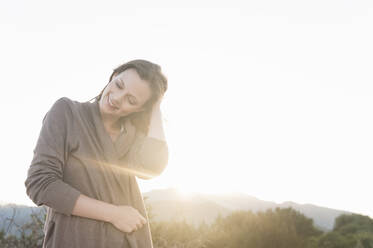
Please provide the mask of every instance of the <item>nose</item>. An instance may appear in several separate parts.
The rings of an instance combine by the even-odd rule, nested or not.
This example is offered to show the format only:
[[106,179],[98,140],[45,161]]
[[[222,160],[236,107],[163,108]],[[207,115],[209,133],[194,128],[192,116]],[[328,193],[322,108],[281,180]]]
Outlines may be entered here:
[[112,93],[110,97],[111,100],[114,105],[118,107],[121,105],[120,97],[118,97],[118,94]]
[[111,94],[111,100],[115,106],[119,107],[120,106],[121,106],[122,101],[124,98],[126,94],[126,89],[124,89],[120,91],[113,91]]

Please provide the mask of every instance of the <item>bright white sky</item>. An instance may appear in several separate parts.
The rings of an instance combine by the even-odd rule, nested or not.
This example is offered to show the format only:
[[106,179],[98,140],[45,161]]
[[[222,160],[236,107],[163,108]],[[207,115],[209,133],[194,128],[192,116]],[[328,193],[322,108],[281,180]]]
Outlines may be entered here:
[[170,154],[168,167],[162,175],[152,180],[138,180],[143,192],[158,188],[175,187],[186,192],[221,193],[238,191],[263,199],[280,203],[287,200],[352,211],[373,217],[372,182],[373,148],[373,45],[373,3],[369,1],[324,0],[308,1],[291,0],[225,1],[189,1],[180,5],[173,1],[55,1],[23,1],[17,0],[0,3],[0,58],[2,93],[0,101],[2,111],[1,134],[2,165],[0,169],[0,201],[34,205],[25,193],[24,182],[44,115],[58,98],[64,96],[80,101],[86,101],[97,95],[107,82],[112,69],[123,62],[138,58],[148,59],[161,65],[169,80],[169,89],[162,105]]

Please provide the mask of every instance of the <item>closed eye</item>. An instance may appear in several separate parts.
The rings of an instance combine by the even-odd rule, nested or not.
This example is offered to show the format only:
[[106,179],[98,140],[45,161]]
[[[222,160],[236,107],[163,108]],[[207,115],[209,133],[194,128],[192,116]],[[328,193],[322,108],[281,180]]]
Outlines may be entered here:
[[[137,104],[137,100],[134,96],[130,95],[127,98],[129,103],[132,105],[136,105]],[[120,80],[121,81],[118,81],[115,83],[118,88],[121,89],[125,88],[125,84]]]
[[120,89],[124,88],[117,82],[115,83],[118,88]]

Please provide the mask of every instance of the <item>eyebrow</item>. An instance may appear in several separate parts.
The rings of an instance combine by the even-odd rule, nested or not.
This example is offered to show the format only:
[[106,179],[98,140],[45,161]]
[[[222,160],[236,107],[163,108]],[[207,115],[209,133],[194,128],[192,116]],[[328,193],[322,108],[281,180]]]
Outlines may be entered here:
[[[136,97],[134,95],[130,94],[129,95],[134,98],[136,105],[138,102],[138,101]],[[126,86],[124,82],[124,80],[123,82],[120,78],[119,80],[122,84]]]

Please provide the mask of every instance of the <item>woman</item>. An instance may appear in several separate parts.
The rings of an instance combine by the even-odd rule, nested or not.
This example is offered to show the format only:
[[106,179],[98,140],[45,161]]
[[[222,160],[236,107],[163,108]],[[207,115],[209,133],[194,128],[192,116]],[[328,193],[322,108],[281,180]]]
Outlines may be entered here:
[[161,100],[167,89],[167,80],[158,65],[144,60],[134,60],[117,67],[110,77],[109,82],[98,96],[87,102],[77,102],[65,97],[58,99],[44,117],[43,123],[25,183],[27,194],[36,205],[47,205],[47,216],[44,227],[45,236],[42,247],[65,248],[86,247],[91,248],[100,247],[114,247],[149,248],[153,247],[148,219],[142,196],[135,178],[149,179],[162,173],[168,162],[168,150],[164,135],[160,106]]

